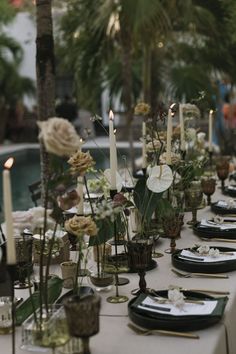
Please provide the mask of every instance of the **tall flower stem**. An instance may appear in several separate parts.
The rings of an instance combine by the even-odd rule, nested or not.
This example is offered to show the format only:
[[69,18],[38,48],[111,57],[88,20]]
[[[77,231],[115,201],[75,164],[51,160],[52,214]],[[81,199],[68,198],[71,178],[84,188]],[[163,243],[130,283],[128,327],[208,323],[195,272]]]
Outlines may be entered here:
[[57,228],[58,224],[59,223],[55,223],[54,229],[49,248],[49,252],[48,253],[46,266],[45,275],[45,287],[44,292],[45,304],[46,310],[48,313],[48,282],[50,266],[52,254],[55,238]]
[[[84,182],[89,201],[92,214],[94,217],[95,213],[94,210],[90,196],[89,190],[88,188],[86,176],[84,176]],[[100,245],[96,244],[97,256],[97,272],[99,276],[100,274],[100,261],[99,246]]]
[[[44,291],[43,272],[43,262],[45,247],[46,242],[45,237],[45,235],[47,227],[47,214],[48,194],[48,186],[46,183],[45,190],[44,209],[44,220],[43,229],[40,233],[40,251],[39,278],[40,281],[39,286],[39,294],[40,314],[40,323],[42,323],[43,307],[43,295]],[[42,236],[42,232],[43,230],[43,235]]]
[[78,289],[78,278],[81,268],[82,249],[82,245],[81,238],[82,236],[78,238],[78,240],[77,245],[78,243],[79,258],[77,262],[76,270],[75,281],[73,291],[76,296]]

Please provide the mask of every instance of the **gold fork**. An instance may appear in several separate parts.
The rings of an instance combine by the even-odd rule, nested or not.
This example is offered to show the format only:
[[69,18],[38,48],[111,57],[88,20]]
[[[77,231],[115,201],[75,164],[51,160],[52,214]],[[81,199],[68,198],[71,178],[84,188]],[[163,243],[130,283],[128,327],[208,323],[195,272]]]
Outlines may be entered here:
[[182,337],[190,339],[199,339],[199,336],[195,334],[186,332],[180,332],[165,330],[158,330],[160,329],[150,330],[142,329],[130,323],[128,323],[128,327],[132,330],[137,334],[140,335],[145,335],[143,336],[154,334],[161,334],[169,336]]
[[197,273],[183,272],[172,268],[171,271],[178,275],[179,276],[187,278],[197,277],[210,278],[214,278],[227,279],[229,275],[221,274]]
[[216,241],[221,242],[233,243],[236,243],[236,239],[232,239],[216,238],[207,238],[201,237],[202,242],[203,241],[212,242]]

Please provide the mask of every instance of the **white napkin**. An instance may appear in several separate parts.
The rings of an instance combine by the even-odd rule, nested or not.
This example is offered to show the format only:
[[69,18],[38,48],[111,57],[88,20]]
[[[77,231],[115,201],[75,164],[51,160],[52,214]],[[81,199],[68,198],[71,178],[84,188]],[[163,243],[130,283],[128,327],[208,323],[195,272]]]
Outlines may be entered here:
[[235,191],[236,190],[236,186],[229,185],[227,188],[229,189],[227,190],[231,190]]
[[216,228],[217,229],[223,230],[234,229],[236,230],[236,223],[219,224],[215,224],[210,222],[209,223],[207,219],[202,219],[200,225],[204,227]]
[[[90,203],[88,202],[84,202],[84,215],[88,215],[91,214],[91,210]],[[76,214],[78,213],[78,209],[75,205],[75,207],[73,207],[65,211],[66,214]],[[95,206],[93,205],[95,210],[96,210]]]
[[[234,254],[232,255],[221,254],[217,257],[212,257],[208,255],[199,255],[188,250],[182,250],[179,256],[180,259],[182,257],[180,256],[191,258],[193,258],[192,261],[197,262],[202,262],[200,263],[208,262],[212,263],[217,262],[221,262],[225,261],[234,260],[236,259],[236,252],[229,252]],[[196,259],[199,258],[199,260]]]
[[219,200],[216,204],[217,206],[222,207],[224,208],[229,207],[229,206],[225,200]]
[[[138,307],[147,311],[149,311],[159,313],[163,313],[174,316],[181,316],[202,315],[207,315],[211,314],[214,310],[217,304],[217,301],[203,301],[204,304],[199,304],[185,303],[183,307],[179,308],[172,304],[171,303],[161,304],[155,301],[151,298],[147,296],[143,301]],[[158,309],[150,308],[143,306],[142,305],[142,304],[146,305],[150,305],[156,307],[158,307]],[[171,310],[168,312],[160,310],[159,310],[159,308],[168,308]]]

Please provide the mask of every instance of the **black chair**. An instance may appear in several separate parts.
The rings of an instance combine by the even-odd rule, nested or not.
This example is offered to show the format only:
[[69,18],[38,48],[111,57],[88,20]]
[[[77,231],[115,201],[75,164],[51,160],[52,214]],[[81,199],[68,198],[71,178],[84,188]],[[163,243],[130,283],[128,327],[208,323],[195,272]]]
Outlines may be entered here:
[[40,180],[28,185],[28,186],[31,196],[31,198],[35,206],[39,206],[37,205],[41,204],[41,182]]

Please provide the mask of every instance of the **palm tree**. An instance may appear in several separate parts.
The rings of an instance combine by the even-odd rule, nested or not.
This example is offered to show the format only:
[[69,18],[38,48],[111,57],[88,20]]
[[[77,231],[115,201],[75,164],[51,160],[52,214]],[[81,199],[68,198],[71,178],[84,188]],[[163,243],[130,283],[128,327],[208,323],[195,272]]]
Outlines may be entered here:
[[[1,119],[0,142],[4,140],[5,136],[7,121],[12,118],[9,114],[10,108],[14,106],[17,100],[22,99],[25,94],[32,95],[34,94],[34,86],[32,81],[28,78],[20,76],[19,71],[19,66],[23,57],[23,52],[19,44],[14,39],[10,37],[1,29],[0,36],[0,107]],[[14,18],[15,13],[11,6],[10,6],[6,0],[0,2],[0,29]]]
[[224,3],[220,0],[190,0],[183,2],[172,0],[167,1],[161,0],[122,0],[118,1],[100,0],[96,2],[81,0],[77,1],[71,0],[68,11],[64,19],[62,28],[67,56],[67,61],[75,70],[80,87],[80,91],[89,95],[92,101],[94,90],[98,94],[100,87],[107,85],[113,89],[112,93],[120,91],[122,100],[126,109],[127,122],[132,122],[132,105],[137,98],[142,96],[146,101],[155,102],[162,89],[162,94],[180,99],[185,95],[188,100],[198,95],[199,91],[205,90],[209,91],[209,98],[214,92],[213,82],[216,73],[227,72],[234,76],[233,58],[235,43],[230,27],[235,26],[234,22],[236,12],[234,0],[228,0]]
[[[38,107],[38,120],[45,120],[55,115],[55,75],[54,52],[54,44],[52,18],[52,0],[36,0],[36,23],[37,27],[36,50],[36,63],[37,85]],[[41,173],[42,198],[44,202],[46,198],[46,189],[49,173],[49,157],[41,140],[40,143]]]

